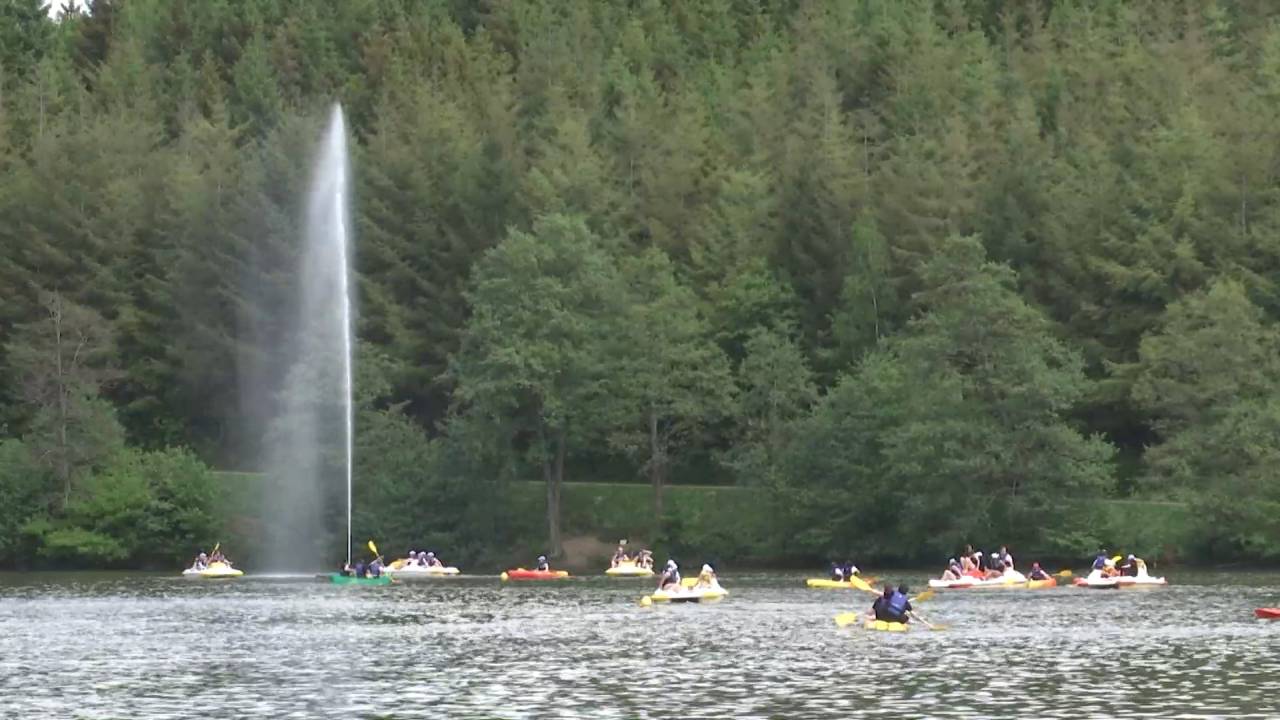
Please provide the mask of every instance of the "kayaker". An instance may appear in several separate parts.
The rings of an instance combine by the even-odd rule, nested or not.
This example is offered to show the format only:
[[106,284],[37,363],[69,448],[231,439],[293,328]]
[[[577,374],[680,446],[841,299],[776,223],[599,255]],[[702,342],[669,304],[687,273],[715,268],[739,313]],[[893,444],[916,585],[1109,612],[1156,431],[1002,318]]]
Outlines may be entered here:
[[1038,562],[1034,562],[1028,575],[1028,579],[1034,581],[1038,581],[1051,579],[1051,576],[1047,572],[1043,570]]
[[673,559],[669,559],[661,576],[658,585],[659,589],[679,589],[681,585],[681,578],[678,570],[678,566]]
[[630,562],[630,558],[626,552],[627,539],[621,539],[617,548],[611,559],[611,567],[616,567],[623,563]]
[[983,574],[984,579],[996,579],[1002,577],[1004,572],[1004,567],[998,553],[994,553],[987,558],[986,567]]
[[382,567],[381,558],[379,557],[370,562],[367,568],[367,573],[369,577],[374,578],[380,577],[382,573]]
[[550,565],[545,555],[540,555],[537,559],[535,570],[543,572],[547,572],[550,571]]
[[1004,571],[1014,571],[1014,560],[1006,546],[1001,546],[1000,550],[997,556]]
[[873,603],[871,610],[873,617],[877,620],[883,620],[887,621],[887,603],[894,593],[893,587],[886,585],[882,593]]
[[831,562],[831,581],[841,582],[845,582],[845,571],[844,567],[835,562]]
[[443,563],[435,555],[433,551],[427,551],[424,555],[420,555],[423,567],[442,567]]
[[640,552],[636,561],[637,566],[644,569],[652,570],[653,566],[652,552],[646,549],[642,549]]
[[949,558],[947,569],[945,569],[941,579],[945,581],[953,581],[961,579],[964,571],[961,563],[955,558]]
[[1119,571],[1116,569],[1114,560],[1110,558],[1106,558],[1103,565],[1102,574],[1106,577],[1113,577],[1119,575]]
[[708,564],[704,564],[701,569],[699,575],[695,584],[695,588],[712,588],[716,583],[716,576],[712,567]]
[[858,567],[853,564],[851,560],[846,560],[844,567],[844,571],[845,579],[851,581],[854,576],[860,575],[860,571]]
[[208,566],[208,556],[202,550],[196,557],[193,562],[193,569],[198,570],[205,570]]
[[1108,560],[1107,552],[1105,548],[1099,552],[1094,561],[1092,567],[1092,571],[1103,571]]
[[364,578],[366,571],[365,564],[361,561],[357,561],[354,566],[353,571],[353,576],[357,578]]
[[1121,575],[1131,577],[1136,577],[1142,574],[1146,574],[1145,562],[1141,559],[1130,553],[1119,569]]

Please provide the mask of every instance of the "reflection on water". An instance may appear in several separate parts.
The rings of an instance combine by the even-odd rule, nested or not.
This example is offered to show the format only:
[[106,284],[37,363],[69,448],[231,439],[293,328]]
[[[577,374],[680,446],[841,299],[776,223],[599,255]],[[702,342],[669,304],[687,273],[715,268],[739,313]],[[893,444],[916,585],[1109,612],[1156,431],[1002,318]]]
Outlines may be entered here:
[[842,610],[863,609],[870,597],[850,591],[806,590],[798,576],[725,574],[731,597],[718,605],[639,608],[635,602],[649,581],[592,579],[545,585],[500,585],[494,577],[430,580],[389,587],[335,587],[301,578],[241,579],[222,583],[152,576],[70,575],[0,576],[0,717],[555,718],[895,717],[1157,718],[1280,717],[1280,624],[1251,619],[1255,606],[1280,604],[1279,575],[1173,576],[1174,586],[1146,591],[959,592],[940,595],[919,608],[949,631],[894,634],[835,629],[831,616]]

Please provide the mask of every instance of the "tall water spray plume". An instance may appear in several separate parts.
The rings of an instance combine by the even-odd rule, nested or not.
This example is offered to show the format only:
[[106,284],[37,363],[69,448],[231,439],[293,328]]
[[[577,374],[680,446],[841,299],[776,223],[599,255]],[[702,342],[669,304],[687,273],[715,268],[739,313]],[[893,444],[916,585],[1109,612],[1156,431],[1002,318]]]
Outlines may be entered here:
[[341,106],[334,106],[317,155],[310,185],[296,286],[298,295],[295,322],[286,339],[290,356],[276,403],[278,410],[267,436],[266,567],[275,570],[312,570],[335,558],[337,525],[346,519],[346,559],[351,560],[350,518],[354,427],[352,389],[352,305],[350,275],[349,165],[345,124]]

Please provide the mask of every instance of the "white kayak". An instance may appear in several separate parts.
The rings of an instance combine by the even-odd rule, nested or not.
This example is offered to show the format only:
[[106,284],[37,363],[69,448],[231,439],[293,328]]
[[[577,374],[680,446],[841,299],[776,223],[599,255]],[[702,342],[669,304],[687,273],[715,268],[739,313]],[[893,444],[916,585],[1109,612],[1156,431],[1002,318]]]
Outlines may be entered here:
[[728,591],[721,587],[718,582],[713,582],[710,586],[698,587],[683,587],[671,590],[660,589],[642,599],[642,604],[649,604],[643,601],[676,603],[687,602],[705,602],[719,600],[727,596]]
[[949,580],[933,579],[929,581],[929,588],[934,589],[964,589],[1025,587],[1027,582],[1026,576],[1015,570],[1005,571],[1002,576],[990,579],[980,579],[968,576],[955,580]]
[[646,577],[651,576],[655,573],[651,568],[641,566],[633,562],[622,562],[617,565],[606,569],[605,574],[609,576],[618,577]]
[[182,574],[184,577],[197,578],[219,579],[240,577],[244,574],[242,570],[236,569],[225,563],[218,562],[213,563],[202,569],[198,569],[195,567],[185,569]]
[[1145,574],[1141,574],[1137,576],[1106,576],[1097,571],[1092,571],[1086,578],[1076,578],[1073,584],[1078,587],[1093,589],[1121,589],[1146,588],[1164,586],[1168,584],[1164,577],[1155,577]]
[[399,567],[389,566],[383,568],[383,573],[401,578],[414,577],[438,577],[456,575],[460,573],[458,568],[450,566],[431,566],[411,565],[407,564]]

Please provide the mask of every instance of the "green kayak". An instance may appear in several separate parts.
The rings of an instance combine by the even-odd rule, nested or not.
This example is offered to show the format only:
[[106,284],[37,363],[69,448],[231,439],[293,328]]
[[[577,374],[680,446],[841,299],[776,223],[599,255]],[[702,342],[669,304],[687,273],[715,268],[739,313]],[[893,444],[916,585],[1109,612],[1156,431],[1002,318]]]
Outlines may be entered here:
[[392,583],[392,578],[387,575],[369,578],[359,578],[338,573],[333,573],[328,576],[332,584],[347,585],[388,585]]

